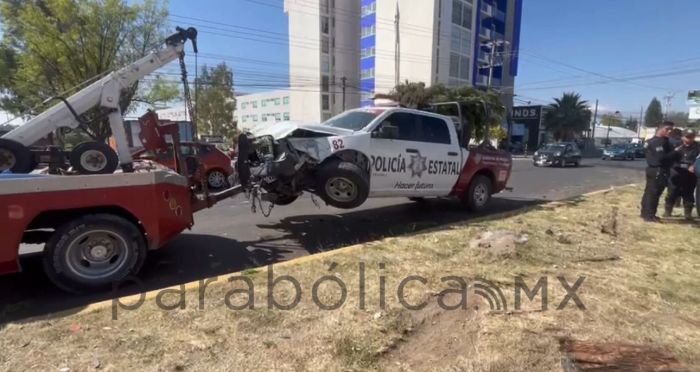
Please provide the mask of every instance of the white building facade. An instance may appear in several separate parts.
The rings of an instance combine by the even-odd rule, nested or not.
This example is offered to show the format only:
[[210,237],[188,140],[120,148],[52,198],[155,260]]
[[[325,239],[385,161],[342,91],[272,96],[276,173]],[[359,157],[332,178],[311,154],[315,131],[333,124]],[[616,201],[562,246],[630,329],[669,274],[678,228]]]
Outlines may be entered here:
[[[338,95],[345,86],[346,108],[371,105],[373,96],[378,93],[388,93],[399,81],[423,82],[427,85],[441,83],[450,86],[486,86],[489,82],[492,87],[501,89],[507,105],[511,107],[514,78],[517,74],[522,0],[285,0],[285,9],[289,18],[290,56],[290,84],[302,101],[292,107],[292,117],[305,121],[319,121],[344,110]],[[483,67],[492,61],[495,67],[491,70]],[[346,77],[344,86],[339,78]]]
[[305,122],[321,122],[342,111],[344,102],[346,108],[358,107],[360,99],[359,92],[359,37],[360,27],[359,20],[360,4],[359,0],[285,0],[284,8],[289,18],[289,36],[290,96],[292,101],[291,116],[293,120]]
[[272,122],[287,121],[291,119],[291,92],[287,90],[278,90],[251,94],[238,95],[235,115],[239,130],[250,129],[260,124]]

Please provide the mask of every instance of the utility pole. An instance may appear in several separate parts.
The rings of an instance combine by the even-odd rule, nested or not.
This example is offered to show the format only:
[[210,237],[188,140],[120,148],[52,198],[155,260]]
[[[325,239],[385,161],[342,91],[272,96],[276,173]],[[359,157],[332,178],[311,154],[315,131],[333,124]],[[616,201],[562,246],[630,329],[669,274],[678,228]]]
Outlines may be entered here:
[[637,127],[637,134],[641,139],[641,130],[643,123],[643,114],[644,108],[642,105],[640,108],[640,114],[639,121]]
[[672,100],[675,96],[675,92],[669,92],[664,98],[666,101],[666,108],[664,118],[667,119],[668,119],[668,117],[671,105]]
[[396,6],[395,21],[395,86],[398,86],[400,83],[400,18],[399,5],[397,0]]
[[595,133],[597,117],[599,100],[597,98],[596,100],[594,114],[592,125],[591,137],[593,142],[593,146],[595,149]]
[[344,75],[341,79],[342,95],[342,107],[343,113],[346,109],[346,83],[347,79]]
[[492,23],[491,32],[491,48],[489,60],[489,71],[487,83],[487,90],[490,90],[492,86],[493,72],[495,66],[496,50],[497,44],[495,38],[495,27]]

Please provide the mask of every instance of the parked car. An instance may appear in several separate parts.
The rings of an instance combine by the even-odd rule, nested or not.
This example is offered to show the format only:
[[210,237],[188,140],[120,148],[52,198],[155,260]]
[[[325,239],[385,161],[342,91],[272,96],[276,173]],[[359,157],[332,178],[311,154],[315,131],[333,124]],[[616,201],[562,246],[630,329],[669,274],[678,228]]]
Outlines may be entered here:
[[[231,163],[231,159],[213,144],[188,142],[183,142],[180,146],[180,151],[183,162],[186,157],[194,156],[199,159],[203,167],[201,174],[204,176],[209,188],[216,189],[222,188],[228,185],[228,178],[235,173]],[[131,155],[136,159],[147,159],[155,161],[171,169],[175,169],[174,157],[172,151],[172,146],[168,151],[155,154],[150,153],[144,150],[140,150]]]
[[636,156],[636,152],[633,146],[629,144],[617,144],[603,150],[602,160],[635,160]]
[[635,152],[635,157],[638,158],[644,158],[645,156],[645,151],[644,144],[640,143],[634,143],[636,144],[631,144]]
[[576,167],[580,165],[582,156],[581,151],[575,143],[571,142],[564,142],[545,145],[539,149],[534,153],[533,160],[535,166],[559,166],[564,167],[570,164]]

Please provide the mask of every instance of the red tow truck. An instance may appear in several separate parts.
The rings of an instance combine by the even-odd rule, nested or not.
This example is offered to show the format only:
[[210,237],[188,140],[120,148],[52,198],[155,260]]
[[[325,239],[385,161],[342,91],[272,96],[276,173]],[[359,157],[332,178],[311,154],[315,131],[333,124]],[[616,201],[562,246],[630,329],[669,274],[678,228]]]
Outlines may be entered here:
[[0,174],[0,275],[19,272],[19,248],[22,243],[45,244],[43,259],[44,269],[50,279],[59,287],[70,292],[80,292],[110,285],[138,272],[149,250],[160,248],[171,239],[194,224],[193,214],[243,191],[242,186],[235,186],[210,195],[205,187],[191,182],[196,178],[197,166],[195,158],[179,159],[177,125],[173,123],[160,123],[154,113],[148,113],[141,119],[143,142],[150,149],[156,151],[160,148],[167,149],[168,144],[163,140],[168,135],[173,136],[174,153],[177,172],[164,169],[97,175],[72,175]]

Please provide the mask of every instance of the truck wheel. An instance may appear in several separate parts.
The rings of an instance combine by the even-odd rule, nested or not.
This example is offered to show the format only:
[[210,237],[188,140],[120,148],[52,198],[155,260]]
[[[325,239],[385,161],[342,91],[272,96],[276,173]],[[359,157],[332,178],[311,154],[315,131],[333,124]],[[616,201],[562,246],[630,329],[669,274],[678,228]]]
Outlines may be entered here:
[[119,164],[119,160],[115,151],[106,144],[98,142],[85,142],[76,146],[70,153],[69,158],[71,166],[81,174],[111,174],[116,170]]
[[15,141],[7,139],[0,138],[0,173],[9,170],[13,173],[18,173],[22,174],[31,172],[35,167],[33,155],[29,149],[23,145]]
[[364,203],[369,194],[369,181],[368,177],[364,171],[354,163],[343,161],[339,160],[332,160],[322,166],[318,173],[318,183],[317,191],[319,195],[327,204],[337,208],[346,209],[356,208]]
[[69,292],[77,293],[106,288],[110,285],[138,273],[145,259],[147,250],[145,239],[137,227],[126,219],[111,214],[94,214],[84,216],[71,221],[58,228],[47,243],[43,259],[44,270],[52,282],[60,288]]
[[466,194],[464,197],[463,202],[468,210],[476,212],[484,211],[491,197],[492,187],[491,180],[487,177],[483,175],[476,175],[470,184]]

